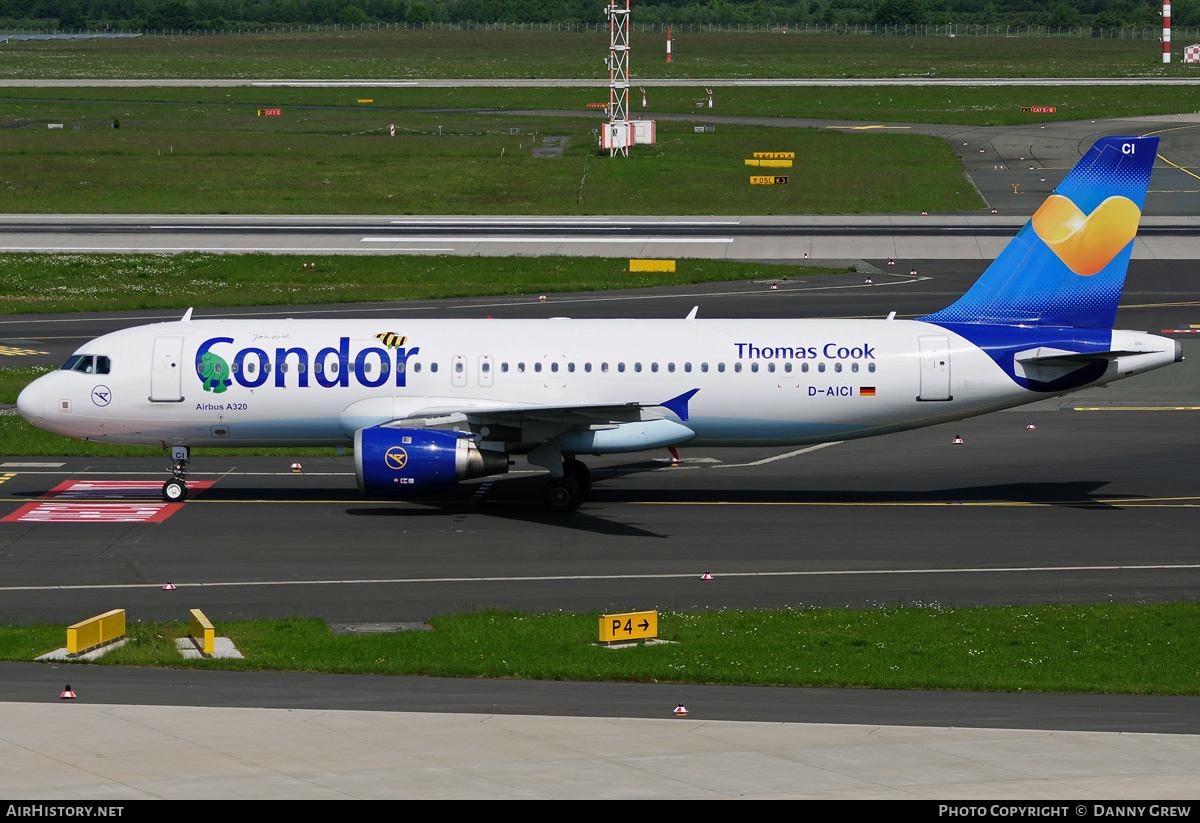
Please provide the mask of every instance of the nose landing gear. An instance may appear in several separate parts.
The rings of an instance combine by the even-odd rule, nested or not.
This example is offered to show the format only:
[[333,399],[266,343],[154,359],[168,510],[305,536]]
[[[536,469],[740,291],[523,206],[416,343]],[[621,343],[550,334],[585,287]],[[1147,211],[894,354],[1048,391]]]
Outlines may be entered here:
[[185,479],[189,471],[188,465],[190,461],[190,448],[185,446],[172,446],[171,451],[173,463],[172,468],[172,478],[164,483],[162,490],[162,499],[167,502],[179,502],[185,499],[187,494],[187,487]]

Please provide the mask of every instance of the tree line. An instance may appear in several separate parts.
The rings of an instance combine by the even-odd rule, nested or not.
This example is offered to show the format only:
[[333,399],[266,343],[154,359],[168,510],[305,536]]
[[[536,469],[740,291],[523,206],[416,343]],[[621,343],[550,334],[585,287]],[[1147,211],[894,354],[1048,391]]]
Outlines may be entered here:
[[[604,0],[0,0],[0,26],[10,29],[87,30],[237,29],[242,27],[382,23],[535,23],[596,24],[604,21]],[[865,0],[659,0],[647,3],[635,1],[632,6],[634,25],[722,25],[775,26],[812,24],[939,25],[958,24],[1109,28],[1161,26],[1162,0]],[[1173,23],[1183,26],[1200,26],[1200,0],[1174,0]]]

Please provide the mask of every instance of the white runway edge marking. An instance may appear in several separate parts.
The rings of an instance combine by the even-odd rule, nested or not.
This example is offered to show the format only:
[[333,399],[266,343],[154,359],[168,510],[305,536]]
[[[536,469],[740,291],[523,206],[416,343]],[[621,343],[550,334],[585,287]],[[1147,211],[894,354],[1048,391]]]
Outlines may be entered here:
[[[697,572],[690,573],[476,577],[402,578],[208,582],[176,582],[178,588],[194,587],[205,588],[267,586],[368,585],[401,585],[447,583],[561,582],[570,581],[699,579]],[[717,579],[742,578],[864,576],[964,574],[1050,572],[1123,572],[1178,570],[1200,571],[1200,564],[1159,564],[1155,565],[1139,565],[972,568],[870,570],[841,570],[754,572],[717,572]],[[161,583],[125,584],[21,586],[0,587],[0,592],[103,590],[161,588]]]
[[469,235],[460,237],[452,236],[413,237],[409,236],[387,237],[363,237],[361,242],[433,242],[470,243],[618,243],[660,244],[731,243],[735,240],[731,237],[666,238],[645,236],[595,237],[575,237],[564,235],[512,237],[508,236]]
[[739,226],[742,221],[638,221],[633,223],[617,224],[612,223],[610,218],[558,218],[530,219],[476,219],[465,217],[459,218],[390,220],[388,225],[416,226],[493,226],[544,226],[548,227],[562,225],[627,231],[646,226],[662,227],[689,226],[706,227]]
[[755,461],[746,463],[728,464],[724,463],[713,465],[709,468],[727,468],[750,467],[758,466],[804,454],[839,444],[844,441],[827,442],[807,447]]

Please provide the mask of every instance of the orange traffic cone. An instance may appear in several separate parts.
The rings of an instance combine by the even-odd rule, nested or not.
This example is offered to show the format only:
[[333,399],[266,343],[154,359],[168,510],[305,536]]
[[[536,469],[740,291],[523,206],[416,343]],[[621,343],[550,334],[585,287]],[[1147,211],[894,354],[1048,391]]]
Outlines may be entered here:
[[60,695],[60,699],[76,699],[76,694],[71,690],[71,686],[67,684],[64,690]]
[[688,715],[688,711],[684,704],[680,703],[675,709],[673,713],[678,717],[684,717]]
[[701,579],[706,581],[713,580],[713,576],[709,572],[705,572],[702,576]]
[[953,444],[963,444],[963,441],[964,442],[960,436],[956,435],[953,441]]
[[1036,430],[1036,425],[1032,422],[1030,422],[1026,427],[1026,429],[1032,431],[1032,430]]
[[166,581],[168,582],[163,586],[163,590],[175,590],[176,586],[170,581]]

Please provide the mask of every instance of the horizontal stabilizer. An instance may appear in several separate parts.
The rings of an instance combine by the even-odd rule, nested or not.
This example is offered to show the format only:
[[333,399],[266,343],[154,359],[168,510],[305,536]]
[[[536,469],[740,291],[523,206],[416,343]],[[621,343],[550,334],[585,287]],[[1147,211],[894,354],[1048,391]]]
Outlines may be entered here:
[[1044,347],[1014,354],[1014,365],[1028,379],[1049,383],[1090,365],[1107,363],[1122,356],[1141,354],[1135,351],[1113,350],[1094,352],[1080,352]]

